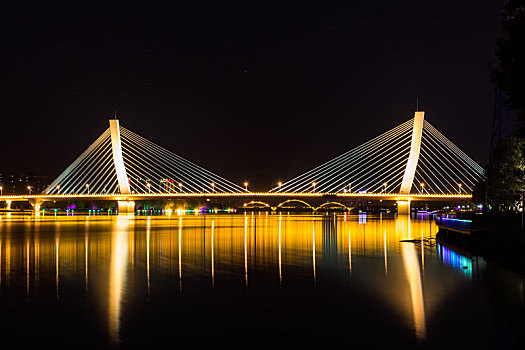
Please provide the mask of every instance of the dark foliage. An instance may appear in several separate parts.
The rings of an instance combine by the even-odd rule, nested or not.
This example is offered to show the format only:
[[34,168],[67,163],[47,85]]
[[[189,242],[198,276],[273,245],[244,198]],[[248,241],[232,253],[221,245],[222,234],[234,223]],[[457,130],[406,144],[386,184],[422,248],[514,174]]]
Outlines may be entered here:
[[500,37],[497,43],[496,53],[498,60],[497,64],[490,68],[490,79],[496,86],[496,88],[504,93],[506,97],[506,103],[509,108],[517,112],[522,122],[525,121],[525,0],[511,0],[506,3],[503,12],[502,25]]

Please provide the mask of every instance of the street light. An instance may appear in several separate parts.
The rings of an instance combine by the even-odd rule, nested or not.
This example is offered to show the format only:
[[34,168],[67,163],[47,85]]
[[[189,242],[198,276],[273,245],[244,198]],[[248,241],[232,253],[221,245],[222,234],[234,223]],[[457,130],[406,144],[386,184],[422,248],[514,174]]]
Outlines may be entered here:
[[215,185],[212,181],[211,185],[212,189],[212,192],[216,192],[215,191],[214,189]]
[[60,185],[57,185],[56,187],[57,193],[60,189]]
[[315,192],[316,182],[314,182],[316,181],[312,182],[313,190],[313,192]]
[[248,192],[248,182],[244,182],[244,184],[246,192]]
[[87,182],[86,185],[85,185],[87,189],[87,194],[89,194],[89,185]]
[[387,183],[385,183],[387,182],[383,183],[384,189],[383,190],[386,194]]
[[3,186],[0,186],[0,195],[3,195]]
[[462,194],[461,193],[462,184],[460,182],[458,185],[458,194]]
[[151,193],[151,184],[149,182],[145,185],[148,187],[148,193]]
[[278,184],[278,191],[282,190],[281,189],[282,182],[280,181],[276,184]]
[[27,187],[29,194],[30,196],[31,194],[31,186],[27,186]]
[[424,188],[425,184],[423,183],[420,184],[421,188],[421,193],[424,194]]
[[180,193],[182,193],[182,187],[183,185],[180,181],[178,185],[180,189]]

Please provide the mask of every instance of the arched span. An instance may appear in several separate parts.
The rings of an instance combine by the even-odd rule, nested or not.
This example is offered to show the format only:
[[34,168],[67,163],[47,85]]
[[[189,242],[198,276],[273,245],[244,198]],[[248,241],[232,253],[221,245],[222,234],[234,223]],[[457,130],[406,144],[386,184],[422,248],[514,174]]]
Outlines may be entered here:
[[320,206],[315,209],[318,210],[326,206],[331,205],[339,206],[346,209],[346,210],[351,211],[352,207],[348,207],[345,205],[341,203],[337,202],[327,202],[320,205]]
[[271,208],[271,206],[267,203],[259,201],[250,201],[252,202],[245,203],[244,202],[243,207],[246,207],[245,208],[251,205],[253,206],[257,204],[266,207]]
[[297,199],[290,199],[278,204],[276,208],[281,208],[284,204],[292,202],[298,202],[303,204],[315,211],[315,208],[308,203],[304,201]]

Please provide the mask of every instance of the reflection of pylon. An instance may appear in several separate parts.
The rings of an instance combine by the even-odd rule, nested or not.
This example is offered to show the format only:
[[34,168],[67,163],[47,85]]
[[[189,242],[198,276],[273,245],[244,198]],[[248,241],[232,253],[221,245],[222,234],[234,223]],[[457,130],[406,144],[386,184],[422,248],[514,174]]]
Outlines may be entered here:
[[511,133],[518,129],[518,122],[515,113],[510,110],[505,102],[505,96],[503,92],[499,90],[495,90],[494,106],[492,124],[490,149],[489,160],[492,160],[493,153],[498,144]]

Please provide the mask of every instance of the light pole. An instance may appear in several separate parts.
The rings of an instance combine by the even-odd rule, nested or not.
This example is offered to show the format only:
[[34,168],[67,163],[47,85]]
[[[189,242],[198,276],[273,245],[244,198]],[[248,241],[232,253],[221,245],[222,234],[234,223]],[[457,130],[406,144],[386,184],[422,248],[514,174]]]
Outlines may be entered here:
[[60,185],[57,185],[56,187],[57,193],[58,193],[60,189]]
[[90,191],[89,193],[89,185],[90,184],[86,183],[87,194],[89,195]]
[[211,185],[212,189],[212,192],[216,192],[215,191],[214,189],[215,185],[212,181]]
[[423,183],[420,184],[421,188],[421,194],[424,194],[424,188],[425,184]]
[[180,181],[178,185],[180,189],[180,193],[182,193],[182,187],[183,185]]
[[462,184],[460,182],[458,185],[458,194],[462,194],[461,193]]
[[27,186],[28,192],[30,196],[31,194],[31,186]]
[[0,186],[0,195],[3,195],[3,186]]
[[316,182],[314,182],[316,181],[312,182],[313,190],[313,192],[315,192]]
[[151,193],[151,184],[149,182],[145,185],[148,187],[148,193]]
[[244,182],[244,184],[246,192],[248,192],[248,182]]
[[277,184],[278,184],[278,190],[280,193],[282,183],[280,180]]
[[383,191],[386,195],[386,193],[387,183],[385,183],[387,182],[383,183],[384,188]]

